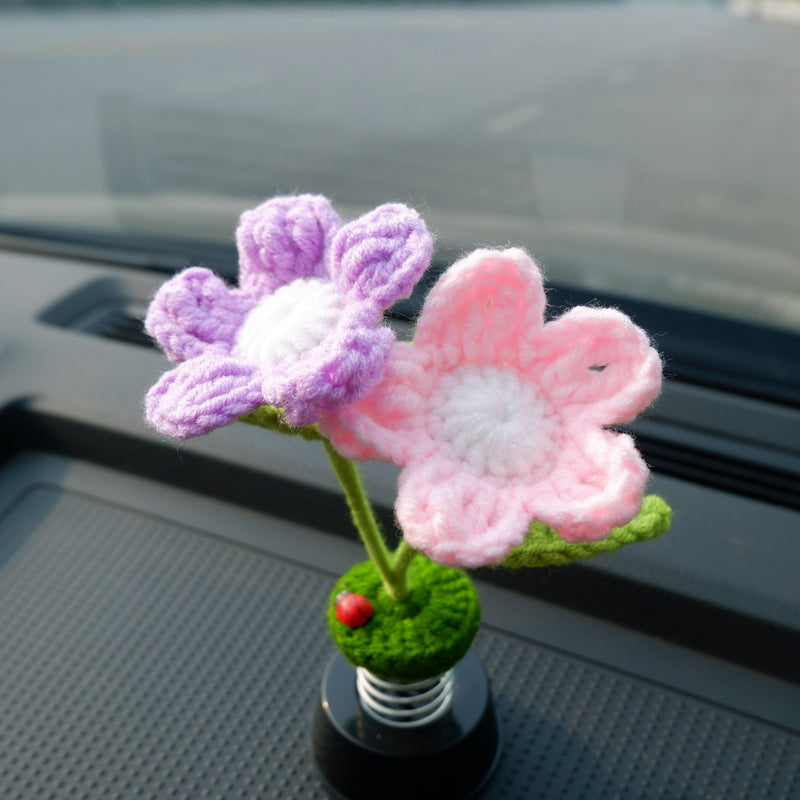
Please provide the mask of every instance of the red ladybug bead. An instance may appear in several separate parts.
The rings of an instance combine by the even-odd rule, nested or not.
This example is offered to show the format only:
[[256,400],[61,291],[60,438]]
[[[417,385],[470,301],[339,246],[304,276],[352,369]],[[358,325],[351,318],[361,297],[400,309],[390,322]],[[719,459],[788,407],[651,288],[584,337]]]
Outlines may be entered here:
[[365,596],[345,591],[338,594],[335,603],[335,614],[337,619],[342,623],[352,628],[358,627],[366,623],[373,616],[373,606]]

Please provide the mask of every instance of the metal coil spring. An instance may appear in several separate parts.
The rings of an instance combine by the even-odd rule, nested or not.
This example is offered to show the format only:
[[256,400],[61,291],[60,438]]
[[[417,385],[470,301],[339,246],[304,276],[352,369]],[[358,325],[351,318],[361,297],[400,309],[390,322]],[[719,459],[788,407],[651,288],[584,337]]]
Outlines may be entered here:
[[401,728],[419,727],[430,723],[444,715],[452,705],[454,689],[453,671],[451,670],[435,678],[412,683],[393,682],[378,678],[359,666],[356,680],[357,690],[363,709],[372,717],[385,724]]

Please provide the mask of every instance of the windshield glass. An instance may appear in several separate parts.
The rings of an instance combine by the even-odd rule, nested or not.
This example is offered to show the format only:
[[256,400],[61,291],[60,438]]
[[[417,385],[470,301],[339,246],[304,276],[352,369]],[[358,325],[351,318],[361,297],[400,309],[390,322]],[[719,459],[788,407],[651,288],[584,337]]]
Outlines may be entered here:
[[0,106],[3,110],[0,226],[28,225],[230,242],[238,213],[269,195],[299,191],[326,193],[346,216],[393,199],[417,206],[448,253],[486,244],[522,244],[540,258],[554,283],[654,300],[800,332],[800,1],[735,0],[734,4],[626,2],[439,5],[295,5],[199,3],[37,3],[18,0],[0,9]]

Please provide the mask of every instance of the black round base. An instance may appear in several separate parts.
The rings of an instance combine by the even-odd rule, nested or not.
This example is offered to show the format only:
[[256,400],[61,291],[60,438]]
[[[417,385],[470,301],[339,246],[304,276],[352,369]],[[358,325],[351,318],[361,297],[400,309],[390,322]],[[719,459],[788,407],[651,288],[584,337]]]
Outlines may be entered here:
[[349,800],[403,800],[420,795],[421,789],[430,788],[422,796],[435,796],[440,800],[464,800],[475,797],[486,785],[500,758],[500,736],[487,676],[477,657],[471,651],[455,668],[455,694],[450,712],[421,728],[400,729],[378,722],[362,710],[357,694],[355,669],[338,653],[329,664],[322,679],[321,699],[314,717],[311,740],[312,753],[324,780],[335,796]]

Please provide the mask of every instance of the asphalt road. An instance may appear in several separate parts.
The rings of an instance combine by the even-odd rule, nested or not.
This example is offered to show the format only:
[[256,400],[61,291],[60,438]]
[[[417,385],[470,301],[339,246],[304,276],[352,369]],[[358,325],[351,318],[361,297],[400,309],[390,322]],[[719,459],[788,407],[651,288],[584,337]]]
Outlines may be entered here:
[[145,197],[167,192],[242,198],[300,189],[328,193],[342,203],[362,207],[397,197],[440,214],[489,215],[550,224],[633,230],[727,244],[768,263],[782,293],[800,271],[800,27],[735,17],[721,5],[633,3],[554,4],[509,6],[232,8],[0,15],[0,215],[19,215],[45,197],[82,198],[110,191]]

